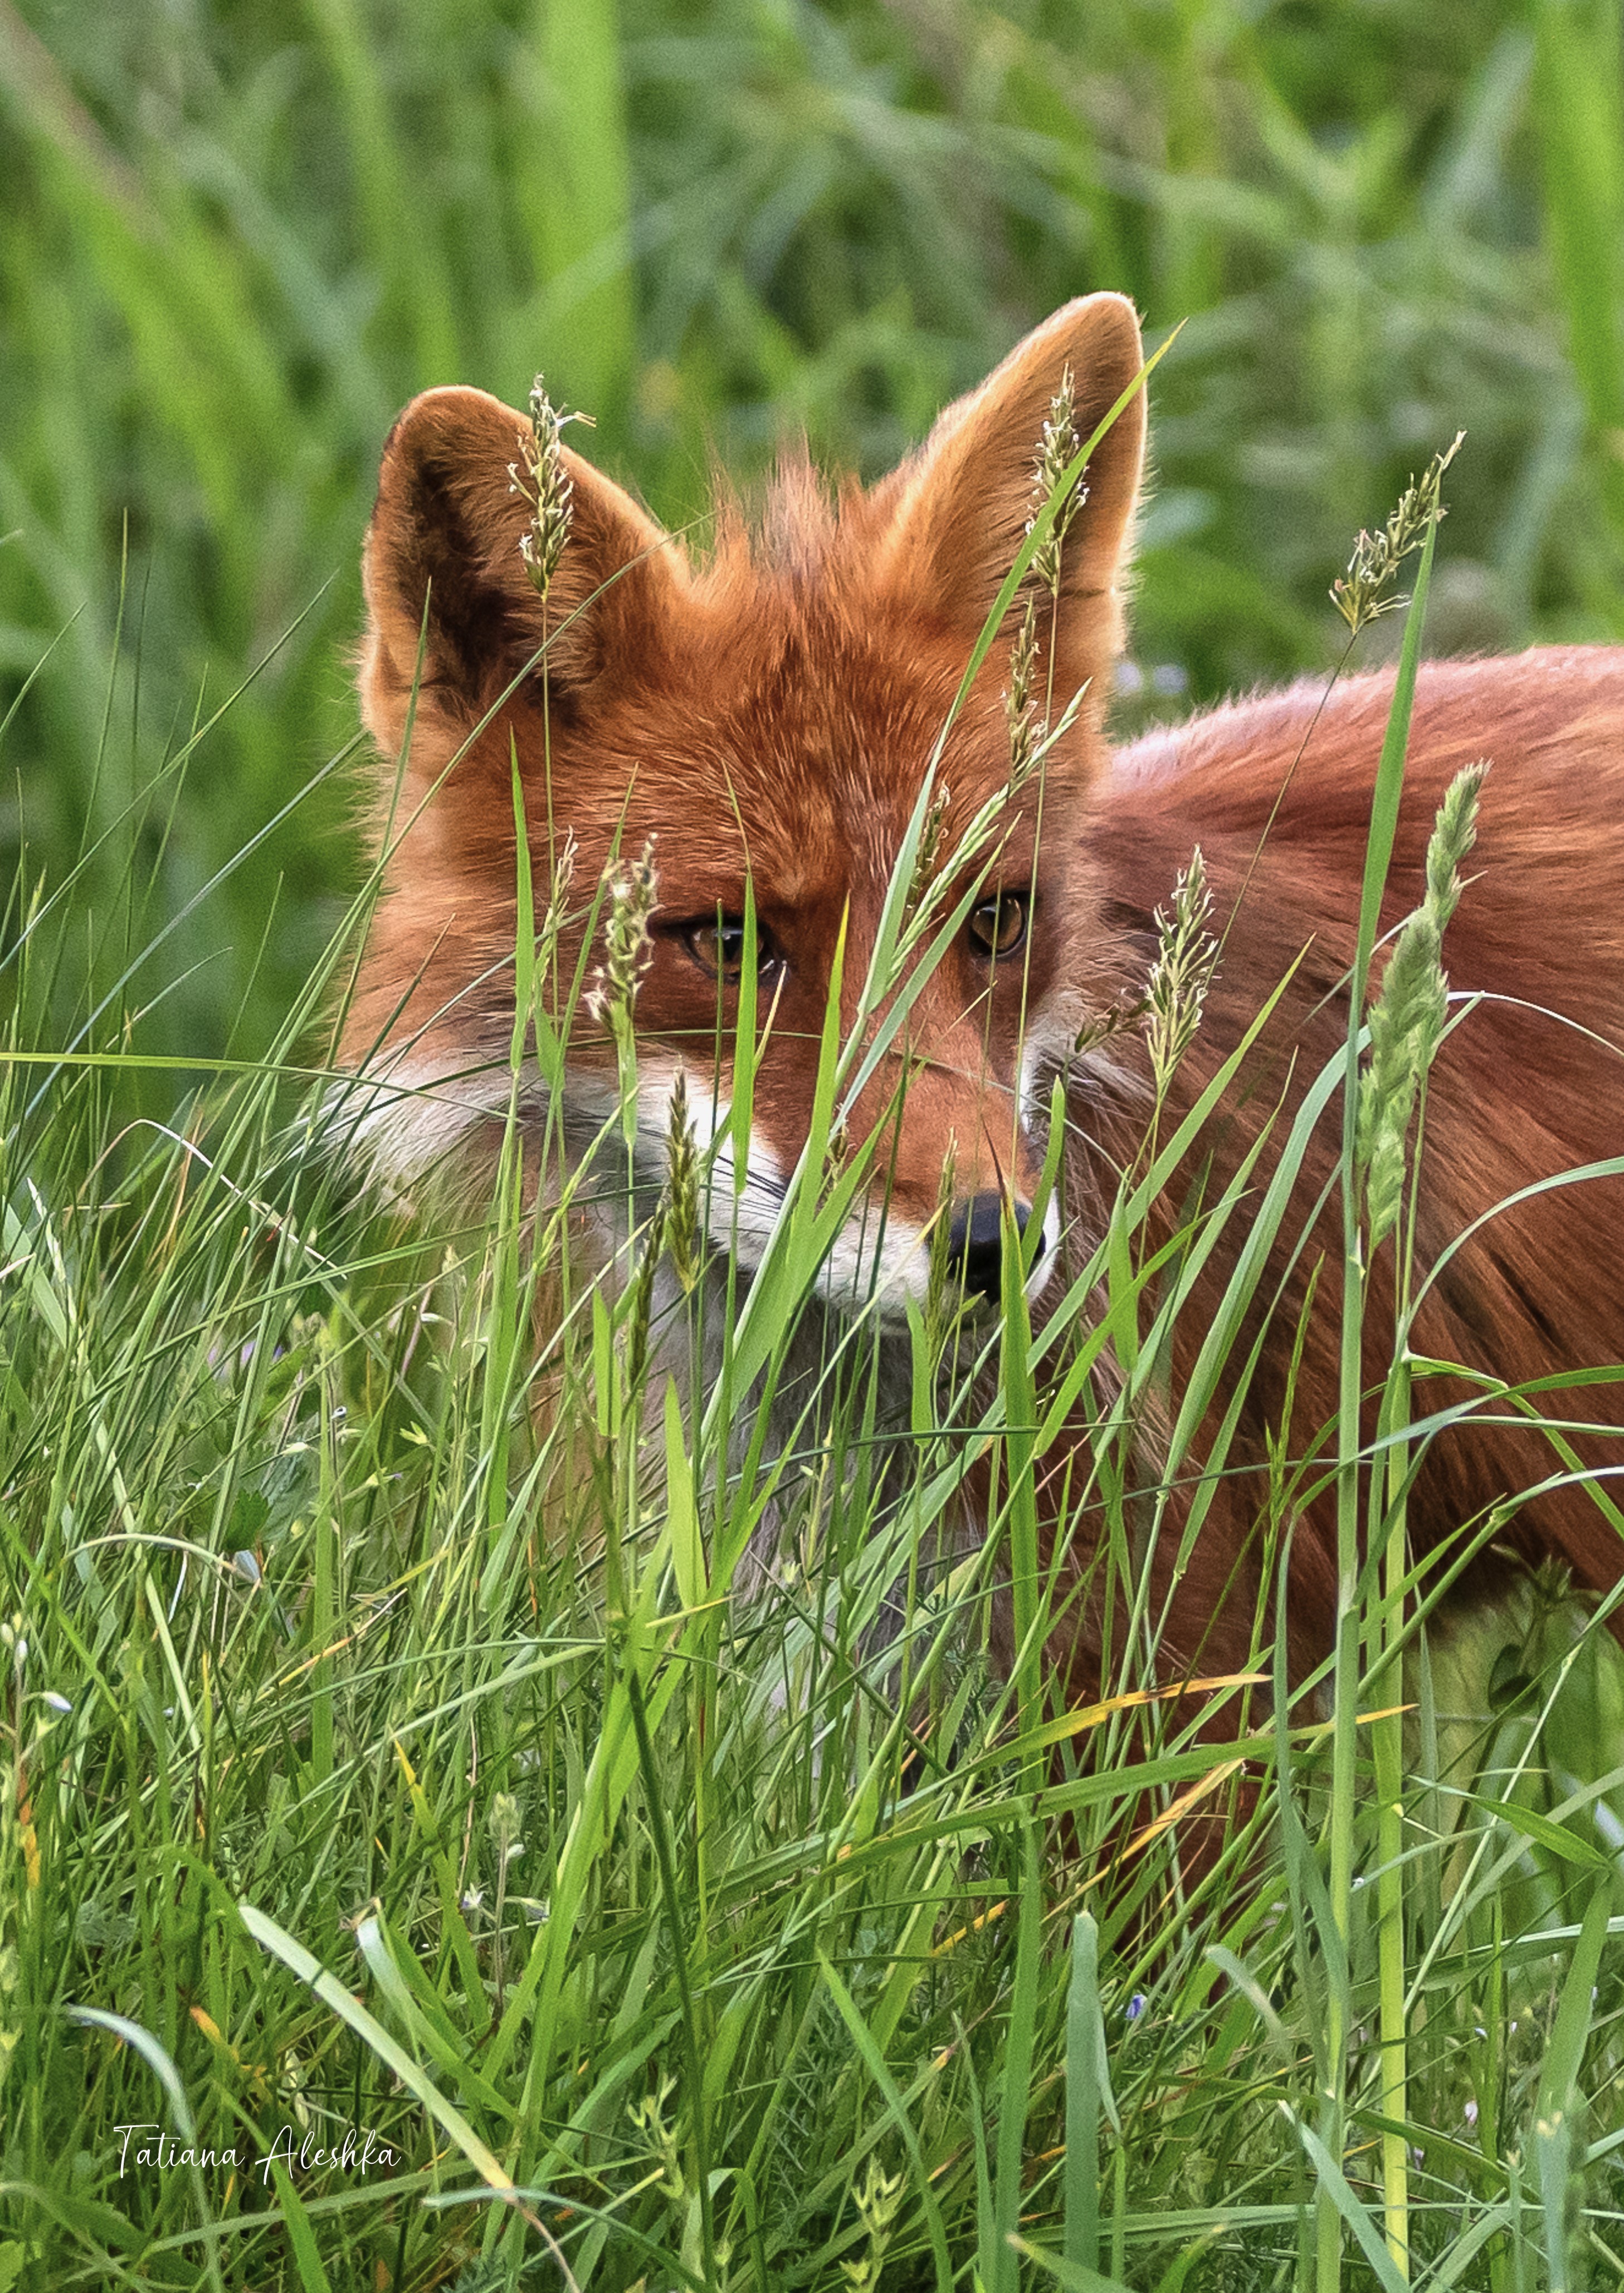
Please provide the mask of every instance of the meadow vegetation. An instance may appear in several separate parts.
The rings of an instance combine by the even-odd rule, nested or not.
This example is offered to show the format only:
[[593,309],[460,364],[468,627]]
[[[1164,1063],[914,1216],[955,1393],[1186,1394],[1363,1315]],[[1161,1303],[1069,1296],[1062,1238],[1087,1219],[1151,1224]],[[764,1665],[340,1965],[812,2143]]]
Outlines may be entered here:
[[[1036,1660],[1054,1592],[1034,1567],[1034,1442],[1095,1344],[1131,1356],[1125,1404],[1091,1421],[1077,1470],[1108,1552],[1132,1551],[1124,1487],[1179,1300],[1139,1244],[1165,1138],[1126,1177],[1098,1259],[1035,1337],[1013,1281],[978,1383],[943,1309],[916,1318],[906,1438],[881,1452],[875,1320],[859,1316],[825,1366],[801,1452],[777,1469],[729,1438],[742,1394],[786,1359],[841,1174],[824,1130],[762,1276],[720,1336],[720,1376],[686,1420],[654,1391],[659,1471],[641,1443],[653,1286],[569,1291],[567,1222],[524,1219],[508,1160],[494,1201],[405,1219],[362,1194],[320,1136],[329,1030],[366,903],[348,828],[358,545],[388,421],[415,388],[455,378],[522,401],[534,369],[598,421],[592,453],[677,526],[706,516],[713,452],[747,482],[787,429],[873,475],[1052,304],[1092,286],[1133,293],[1157,340],[1188,321],[1153,385],[1156,465],[1122,722],[1341,657],[1328,584],[1434,450],[1464,427],[1424,625],[1441,647],[1624,636],[1624,107],[1617,8],[1603,4],[950,6],[404,4],[0,4],[0,658],[12,891],[0,954],[0,2287],[786,2289],[1565,2289],[1623,2281],[1624,1669],[1608,1633],[1546,1572],[1441,1633],[1417,1625],[1401,1552],[1360,1586],[1365,1672],[1288,1698],[1263,1616],[1238,1751],[1153,1697],[1154,1621],[1141,1617],[1106,1706],[1055,1713]],[[987,1548],[930,1567],[970,1438],[997,1464]],[[1173,1803],[1221,1806],[1249,1782],[1217,1868],[1182,1869]],[[790,1556],[771,1598],[728,1597],[767,1502]],[[995,1585],[1013,1556],[1024,1659],[1007,1680],[988,1658]],[[538,1372],[530,1300],[562,1281],[565,1334]],[[1370,1150],[1349,1129],[1350,1236],[1368,1233]],[[1283,1458],[1267,1509],[1280,1529],[1305,1484]],[[369,2160],[296,2161],[371,2127]]]

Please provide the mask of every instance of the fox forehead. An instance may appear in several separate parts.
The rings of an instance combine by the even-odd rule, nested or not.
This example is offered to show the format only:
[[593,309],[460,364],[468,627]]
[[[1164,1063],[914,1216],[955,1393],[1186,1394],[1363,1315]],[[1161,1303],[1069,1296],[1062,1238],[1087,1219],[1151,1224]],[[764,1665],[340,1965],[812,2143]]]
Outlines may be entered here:
[[[597,846],[636,849],[655,836],[662,906],[738,908],[747,874],[759,901],[803,906],[883,895],[962,671],[962,648],[889,613],[864,630],[845,612],[808,611],[801,600],[778,597],[771,580],[735,579],[690,601],[678,641],[646,661],[622,660],[612,692],[574,725],[551,725],[548,786],[556,825]],[[1009,747],[1001,709],[977,694],[949,733],[938,769],[944,838],[955,839],[1008,777]],[[521,745],[526,785],[540,787],[539,720]],[[1001,831],[1014,839],[1026,825],[1013,806]]]

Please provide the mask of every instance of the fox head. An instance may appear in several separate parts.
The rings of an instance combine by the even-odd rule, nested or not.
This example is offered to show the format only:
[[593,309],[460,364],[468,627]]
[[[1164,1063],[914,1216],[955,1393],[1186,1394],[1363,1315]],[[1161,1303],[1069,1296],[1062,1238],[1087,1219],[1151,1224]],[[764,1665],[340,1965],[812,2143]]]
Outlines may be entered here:
[[[603,961],[604,881],[650,850],[653,888],[635,1001],[639,1130],[662,1161],[675,1081],[715,1139],[732,1098],[751,887],[756,1041],[746,1175],[713,1192],[713,1240],[752,1263],[806,1143],[838,949],[842,1029],[883,1025],[859,1000],[903,844],[939,744],[927,845],[942,870],[934,913],[956,923],[928,972],[892,985],[906,1012],[838,1123],[849,1140],[873,1140],[868,1182],[824,1268],[830,1298],[922,1295],[938,1215],[968,1292],[998,1295],[1002,1206],[1024,1228],[1038,1186],[1049,1078],[1082,1024],[1076,942],[1092,912],[1078,806],[1102,758],[1100,720],[1123,625],[1117,587],[1141,473],[1143,393],[1133,395],[1095,449],[1060,556],[1058,593],[1038,595],[1035,688],[1057,724],[1077,693],[1082,701],[1035,772],[1013,783],[1007,693],[1027,596],[1019,598],[954,717],[965,667],[1038,506],[1034,466],[1052,405],[1069,374],[1077,440],[1086,440],[1140,371],[1139,329],[1128,302],[1100,294],[1064,307],[938,421],[923,448],[870,491],[848,483],[832,499],[804,461],[785,467],[753,529],[724,504],[714,549],[698,564],[624,492],[566,448],[560,458],[572,492],[568,539],[544,602],[522,552],[533,511],[511,474],[532,435],[525,418],[473,389],[432,390],[408,407],[387,442],[366,552],[361,706],[384,763],[373,821],[384,882],[345,1024],[341,1063],[369,1080],[363,1130],[386,1172],[408,1183],[434,1163],[489,1155],[508,1104],[515,987],[516,769],[540,905],[567,848],[573,863],[552,967],[562,993]],[[566,1094],[600,1118],[615,1106],[616,1044],[589,994],[569,1025]]]

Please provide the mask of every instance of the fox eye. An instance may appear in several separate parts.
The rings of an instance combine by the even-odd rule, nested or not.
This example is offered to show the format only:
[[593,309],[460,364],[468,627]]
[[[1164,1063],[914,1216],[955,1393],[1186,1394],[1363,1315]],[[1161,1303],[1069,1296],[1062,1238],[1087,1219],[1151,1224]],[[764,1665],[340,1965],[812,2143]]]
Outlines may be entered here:
[[1027,936],[1031,903],[1028,894],[1003,893],[980,903],[970,912],[966,928],[974,951],[983,958],[1007,957],[1019,949]]
[[[682,934],[689,953],[708,976],[727,985],[738,984],[742,977],[745,954],[745,926],[743,919],[720,913],[715,920],[690,924]],[[767,972],[777,960],[767,934],[757,928],[757,968],[760,973]]]

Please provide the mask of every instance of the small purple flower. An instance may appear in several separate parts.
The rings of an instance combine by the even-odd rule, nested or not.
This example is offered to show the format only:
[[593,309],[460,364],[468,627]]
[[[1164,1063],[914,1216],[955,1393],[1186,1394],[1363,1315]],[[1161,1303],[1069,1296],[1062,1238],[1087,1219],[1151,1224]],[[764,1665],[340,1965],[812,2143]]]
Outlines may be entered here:
[[1125,2009],[1125,2019],[1130,2023],[1135,2022],[1143,2015],[1147,2002],[1144,1994],[1136,1992],[1131,1997]]

